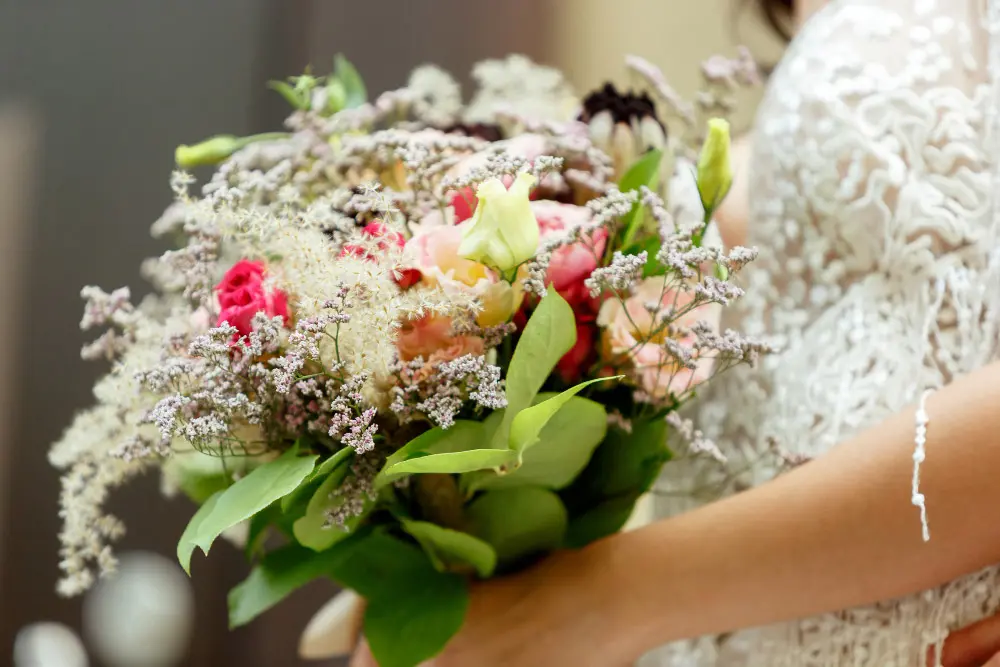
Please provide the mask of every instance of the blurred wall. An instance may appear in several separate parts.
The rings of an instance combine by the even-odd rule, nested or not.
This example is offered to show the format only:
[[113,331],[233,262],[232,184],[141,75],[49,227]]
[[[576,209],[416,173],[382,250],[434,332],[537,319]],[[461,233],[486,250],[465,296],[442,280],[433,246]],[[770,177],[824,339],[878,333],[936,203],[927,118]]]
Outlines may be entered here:
[[[411,68],[423,62],[435,62],[461,75],[476,61],[516,50],[543,59],[548,6],[529,0],[506,0],[500,13],[492,3],[457,0],[100,0],[1,0],[0,5],[0,108],[13,99],[27,101],[33,110],[29,124],[42,130],[33,161],[21,158],[6,163],[7,183],[22,195],[0,204],[0,213],[17,203],[24,231],[15,242],[5,218],[0,220],[0,258],[17,257],[21,262],[1,262],[0,327],[3,343],[0,383],[7,405],[0,405],[0,662],[9,665],[12,638],[25,624],[52,619],[80,628],[80,600],[60,600],[53,591],[57,574],[58,476],[46,461],[46,451],[77,410],[88,405],[101,364],[80,361],[80,287],[90,283],[109,289],[129,284],[138,298],[147,290],[138,273],[141,259],[162,250],[147,230],[171,199],[168,184],[174,146],[218,133],[246,134],[280,128],[288,106],[264,85],[267,80],[301,73],[309,62],[319,74],[328,70],[335,52],[344,52],[360,67],[373,93],[404,83]],[[247,565],[236,551],[224,544],[193,565],[198,615],[195,640],[185,666],[294,666],[298,635],[313,612],[332,594],[332,586],[317,586],[296,595],[279,611],[233,633],[226,628],[226,591],[247,575]],[[153,474],[113,495],[111,506],[130,529],[120,549],[147,549],[170,555],[193,509],[185,500],[162,501]]]
[[[746,0],[551,0],[559,9],[550,38],[553,62],[565,71],[580,90],[590,90],[607,80],[628,83],[623,62],[625,55],[634,54],[645,58],[661,68],[670,84],[687,98],[696,91],[701,81],[698,63],[715,54],[733,56],[737,45],[748,46],[761,63],[775,63],[783,46]],[[734,119],[734,126],[739,130],[749,127],[760,91],[745,97]]]

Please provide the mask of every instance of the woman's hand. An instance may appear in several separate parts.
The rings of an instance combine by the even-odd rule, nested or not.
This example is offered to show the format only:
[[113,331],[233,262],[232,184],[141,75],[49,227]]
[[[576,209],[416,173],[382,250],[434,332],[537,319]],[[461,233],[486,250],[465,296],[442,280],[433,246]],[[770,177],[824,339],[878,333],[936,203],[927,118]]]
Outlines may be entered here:
[[[579,551],[557,553],[524,572],[475,584],[471,590],[470,605],[464,626],[440,655],[427,663],[427,667],[497,667],[513,665],[520,667],[548,667],[568,663],[578,667],[624,667],[632,662],[628,637],[613,637],[607,631],[605,596],[627,594],[623,591],[609,590],[600,574],[602,562],[606,566],[612,545],[605,540]],[[366,645],[363,641],[352,659],[351,667],[377,667]]]
[[[489,584],[473,588],[472,599],[476,614],[470,613],[469,621],[459,635],[429,667],[445,667],[464,664],[480,664],[486,667],[503,664],[556,664],[573,650],[590,649],[597,655],[601,647],[580,636],[561,635],[566,642],[575,641],[575,646],[553,644],[540,636],[538,642],[529,642],[519,647],[510,646],[502,653],[486,653],[498,647],[488,634],[484,639],[478,635],[503,627],[487,616],[491,608],[501,602],[498,591],[491,590]],[[955,632],[946,641],[942,657],[942,667],[1000,667],[1000,613]],[[362,640],[351,662],[351,667],[378,667],[366,643]],[[519,576],[510,580],[517,589],[528,582],[518,582]],[[932,656],[928,656],[928,667],[933,665]],[[601,660],[595,655],[593,665]],[[538,595],[547,595],[542,589]],[[548,627],[541,632],[548,633]]]
[[[942,662],[943,667],[1000,667],[1000,613],[969,626],[951,634],[948,638],[943,649]],[[933,664],[929,656],[928,665]]]

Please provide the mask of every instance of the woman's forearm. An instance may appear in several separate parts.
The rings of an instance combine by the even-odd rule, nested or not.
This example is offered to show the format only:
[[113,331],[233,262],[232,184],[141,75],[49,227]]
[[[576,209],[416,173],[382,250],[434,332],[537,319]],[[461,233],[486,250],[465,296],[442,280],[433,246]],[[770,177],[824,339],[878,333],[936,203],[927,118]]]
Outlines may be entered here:
[[928,399],[927,459],[923,464],[921,490],[926,496],[932,540],[923,543],[918,510],[910,503],[915,408],[904,411],[810,463],[767,484],[704,508],[592,545],[586,562],[602,564],[600,599],[616,606],[604,615],[621,633],[610,627],[608,635],[634,637],[634,645],[625,649],[636,654],[671,640],[753,626],[875,602],[928,588],[1000,560],[1000,365],[994,364],[942,389]]

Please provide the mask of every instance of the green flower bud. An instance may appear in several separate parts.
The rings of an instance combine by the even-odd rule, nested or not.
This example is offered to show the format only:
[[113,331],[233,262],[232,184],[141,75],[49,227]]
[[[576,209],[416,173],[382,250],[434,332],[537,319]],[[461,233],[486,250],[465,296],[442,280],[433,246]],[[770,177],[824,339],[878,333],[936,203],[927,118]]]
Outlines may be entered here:
[[175,162],[179,168],[188,169],[209,165],[215,165],[227,158],[238,150],[254,142],[283,139],[289,137],[288,133],[265,133],[244,137],[238,137],[231,135],[219,135],[206,140],[192,146],[186,145],[178,146],[175,151]]
[[716,118],[708,122],[708,134],[700,155],[697,168],[697,185],[707,219],[718,207],[731,189],[733,177],[730,155],[730,127],[727,121]]
[[529,202],[529,192],[536,179],[532,174],[519,173],[508,191],[500,179],[493,178],[482,183],[477,190],[478,205],[472,218],[461,225],[462,239],[458,252],[461,257],[482,263],[503,272],[510,271],[533,257],[537,251],[540,238],[539,226]]
[[191,146],[187,145],[181,145],[176,148],[175,159],[177,166],[186,169],[216,164],[228,157],[240,147],[240,138],[232,135],[219,135]]

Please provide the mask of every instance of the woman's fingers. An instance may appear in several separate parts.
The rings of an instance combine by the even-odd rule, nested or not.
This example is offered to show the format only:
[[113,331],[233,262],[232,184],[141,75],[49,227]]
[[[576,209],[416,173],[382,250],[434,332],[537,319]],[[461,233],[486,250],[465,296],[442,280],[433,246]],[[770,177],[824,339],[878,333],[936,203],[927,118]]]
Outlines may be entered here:
[[942,666],[947,667],[1000,667],[1000,613],[976,623],[951,634],[946,640],[942,655]]
[[366,640],[361,638],[349,663],[349,667],[378,667],[370,650]]

